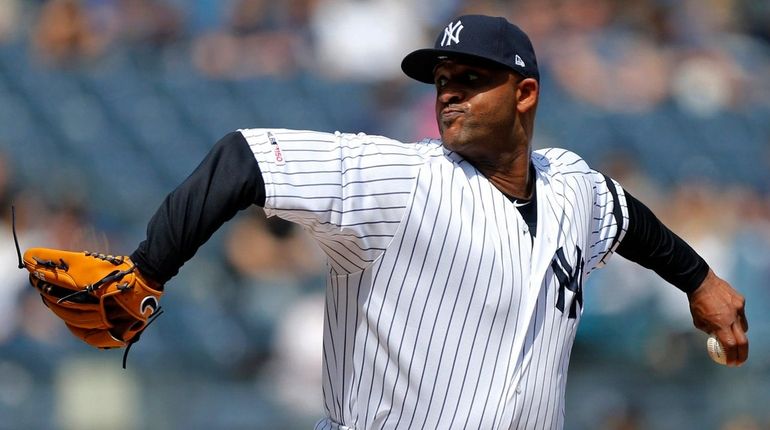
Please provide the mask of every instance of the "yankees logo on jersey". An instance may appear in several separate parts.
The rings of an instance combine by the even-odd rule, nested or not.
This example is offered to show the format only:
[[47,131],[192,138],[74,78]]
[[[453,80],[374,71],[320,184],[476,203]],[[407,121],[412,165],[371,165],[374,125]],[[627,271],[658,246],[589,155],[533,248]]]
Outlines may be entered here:
[[565,310],[565,290],[571,291],[574,295],[568,312],[569,318],[573,319],[577,317],[578,307],[582,307],[583,300],[582,295],[582,283],[584,263],[580,247],[575,247],[576,255],[574,268],[567,260],[564,252],[564,248],[560,247],[557,251],[551,263],[551,267],[558,280],[558,297],[556,302],[556,306],[563,314]]
[[[537,151],[532,155],[537,191],[537,231],[534,236],[514,204],[469,163],[434,140],[408,144],[377,136],[334,134],[306,131],[241,129],[260,166],[266,189],[265,212],[302,224],[328,256],[323,358],[323,387],[326,415],[316,429],[532,428],[557,428],[563,426],[565,385],[570,351],[582,310],[582,285],[593,270],[604,264],[628,226],[623,190],[608,178],[590,169],[577,155],[557,148]],[[275,158],[274,146],[281,147],[281,161]]]

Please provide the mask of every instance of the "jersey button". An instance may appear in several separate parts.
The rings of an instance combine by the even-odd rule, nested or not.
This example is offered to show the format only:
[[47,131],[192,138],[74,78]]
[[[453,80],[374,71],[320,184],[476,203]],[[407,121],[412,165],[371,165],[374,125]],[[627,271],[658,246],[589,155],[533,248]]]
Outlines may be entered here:
[[515,390],[517,394],[521,394],[522,390],[520,386],[517,386]]

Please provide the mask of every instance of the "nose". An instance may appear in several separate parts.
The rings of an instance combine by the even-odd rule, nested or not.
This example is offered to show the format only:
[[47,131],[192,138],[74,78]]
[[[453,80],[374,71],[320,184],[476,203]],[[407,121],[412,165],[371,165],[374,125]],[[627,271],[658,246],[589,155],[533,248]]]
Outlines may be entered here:
[[445,105],[458,103],[462,101],[465,96],[465,92],[460,86],[449,83],[444,87],[437,90],[437,97],[440,103]]

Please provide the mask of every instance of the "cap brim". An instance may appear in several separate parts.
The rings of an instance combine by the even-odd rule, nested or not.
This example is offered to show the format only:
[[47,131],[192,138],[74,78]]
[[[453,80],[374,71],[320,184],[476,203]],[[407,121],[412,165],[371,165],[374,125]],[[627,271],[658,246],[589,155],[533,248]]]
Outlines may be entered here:
[[404,57],[401,64],[401,68],[404,73],[411,78],[424,83],[433,84],[435,79],[433,73],[437,64],[442,61],[448,59],[455,59],[464,60],[476,64],[484,65],[488,67],[494,66],[505,68],[509,68],[507,65],[488,58],[455,50],[446,50],[425,48],[414,51]]

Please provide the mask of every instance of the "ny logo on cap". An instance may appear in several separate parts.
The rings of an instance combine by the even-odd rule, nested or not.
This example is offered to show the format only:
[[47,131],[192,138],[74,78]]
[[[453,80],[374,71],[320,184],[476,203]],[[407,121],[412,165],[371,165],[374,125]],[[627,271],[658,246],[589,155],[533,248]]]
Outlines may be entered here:
[[442,47],[451,45],[452,41],[456,44],[460,43],[459,37],[461,30],[464,28],[461,21],[458,20],[456,23],[451,23],[446,27],[444,31],[444,35],[441,42]]

